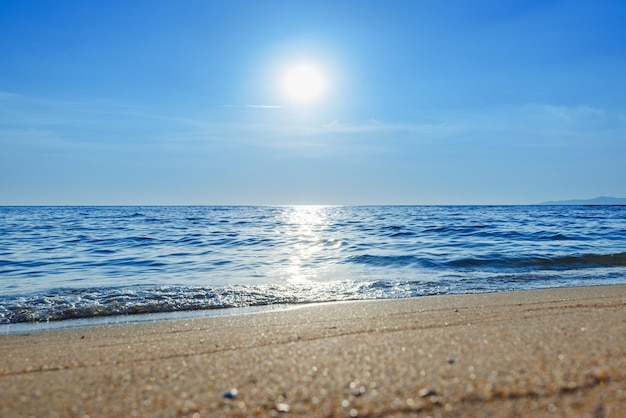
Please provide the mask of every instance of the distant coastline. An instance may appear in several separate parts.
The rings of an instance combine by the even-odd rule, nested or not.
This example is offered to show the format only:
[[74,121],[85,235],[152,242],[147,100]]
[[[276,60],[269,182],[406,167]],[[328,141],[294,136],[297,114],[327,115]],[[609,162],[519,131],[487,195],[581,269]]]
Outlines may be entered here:
[[612,197],[602,196],[592,199],[574,199],[570,200],[550,201],[544,202],[540,205],[576,205],[599,206],[626,206],[626,198],[618,198]]

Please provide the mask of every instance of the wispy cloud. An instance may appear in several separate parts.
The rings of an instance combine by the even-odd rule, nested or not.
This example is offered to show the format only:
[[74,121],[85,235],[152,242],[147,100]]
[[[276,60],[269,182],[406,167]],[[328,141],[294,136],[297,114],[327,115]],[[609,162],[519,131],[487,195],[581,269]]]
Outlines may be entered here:
[[329,122],[301,123],[289,121],[243,124],[231,127],[239,139],[260,146],[296,150],[324,146],[330,149],[370,150],[374,152],[401,150],[408,145],[421,144],[434,147],[452,147],[463,144],[492,144],[497,147],[558,148],[575,146],[586,147],[596,147],[602,144],[614,144],[626,137],[626,113],[618,111],[595,108],[590,106],[560,106],[549,104],[525,104],[514,106],[505,106],[486,109],[423,115],[420,121],[387,121],[377,116],[361,123],[335,120]]
[[228,147],[247,146],[303,152],[313,149],[324,150],[324,155],[331,153],[357,152],[361,153],[400,152],[408,145],[420,144],[439,147],[475,143],[532,147],[563,147],[579,144],[586,146],[622,141],[626,134],[626,113],[587,106],[560,106],[552,104],[527,104],[486,109],[451,112],[428,112],[408,121],[390,121],[376,114],[360,122],[321,119],[284,112],[263,111],[283,108],[283,106],[267,104],[223,105],[219,108],[259,109],[259,112],[209,112],[200,117],[201,111],[194,113],[151,109],[146,107],[107,103],[67,101],[33,97],[0,91],[0,140],[4,143],[58,141],[68,146],[80,143],[127,146],[132,143],[176,148],[182,152],[222,146]]
[[259,104],[246,104],[242,106],[241,105],[231,104],[223,104],[218,106],[220,108],[235,109],[243,107],[243,108],[264,109],[281,109],[286,107],[281,105]]
[[284,108],[284,106],[278,105],[255,104],[254,104],[246,104],[245,106],[246,108],[263,109],[279,109]]
[[65,148],[88,144],[92,146],[99,144],[106,147],[117,146],[126,147],[130,144],[153,142],[162,132],[184,128],[184,124],[171,116],[160,116],[155,112],[144,107],[118,103],[91,101],[80,101],[31,96],[4,92],[0,92],[0,141],[5,144],[18,143],[22,146],[36,146],[44,143],[57,148]]
[[576,143],[597,146],[602,141],[611,141],[626,135],[626,113],[614,110],[602,109],[584,105],[580,106],[565,106],[541,103],[532,103],[515,106],[507,106],[457,115],[453,118],[458,124],[463,126],[466,135],[479,134],[486,138],[496,138],[501,141],[528,146],[546,147],[555,146],[570,146]]
[[550,121],[556,125],[573,130],[601,130],[618,128],[622,129],[626,127],[626,114],[622,112],[605,110],[584,105],[582,106],[559,106],[547,104],[534,104],[527,107],[529,111],[550,119]]

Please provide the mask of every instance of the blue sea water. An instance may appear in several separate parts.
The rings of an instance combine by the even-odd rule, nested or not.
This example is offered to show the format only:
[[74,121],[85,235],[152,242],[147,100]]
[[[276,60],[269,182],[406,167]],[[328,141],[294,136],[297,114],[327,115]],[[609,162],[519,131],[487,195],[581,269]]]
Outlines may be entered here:
[[165,312],[182,312],[333,301],[501,291],[555,287],[626,283],[626,207],[606,206],[257,206],[253,207],[0,207],[0,325]]

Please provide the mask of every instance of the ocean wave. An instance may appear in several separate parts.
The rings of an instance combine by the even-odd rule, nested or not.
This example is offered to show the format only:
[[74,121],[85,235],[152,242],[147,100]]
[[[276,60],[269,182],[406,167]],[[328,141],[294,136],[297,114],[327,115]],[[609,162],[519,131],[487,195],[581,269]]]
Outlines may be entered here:
[[520,290],[537,288],[626,283],[626,275],[623,270],[618,271],[605,269],[590,273],[538,271],[531,273],[478,273],[450,274],[446,276],[435,276],[423,280],[389,279],[369,281],[344,281],[322,282],[307,281],[298,283],[243,285],[231,285],[220,287],[186,286],[140,286],[109,288],[62,288],[26,295],[5,296],[0,305],[0,324],[28,323],[127,315],[149,314],[295,304],[359,300],[407,298],[438,295]]
[[434,267],[438,264],[432,259],[424,256],[410,255],[384,255],[363,254],[352,256],[346,258],[345,262],[350,263],[362,264],[379,267],[408,267],[412,266],[423,267]]
[[283,304],[296,304],[322,302],[442,294],[445,283],[426,283],[408,285],[404,282],[399,282],[394,285],[389,282],[343,282],[321,283],[310,282],[305,284],[295,284],[237,285],[217,287],[173,286],[150,287],[74,289],[70,288],[56,289],[50,292],[4,298],[3,302],[0,306],[0,324],[53,321],[108,316],[233,308]]
[[626,252],[615,254],[588,254],[546,257],[539,256],[529,257],[506,257],[482,258],[467,258],[451,261],[447,263],[450,267],[467,268],[484,268],[507,269],[539,269],[566,270],[600,268],[621,267],[626,266]]
[[558,256],[525,256],[509,257],[495,253],[481,257],[470,257],[448,260],[422,256],[412,255],[375,255],[367,254],[349,257],[346,262],[362,264],[379,267],[397,267],[418,266],[424,268],[445,268],[467,270],[491,270],[495,269],[504,271],[522,269],[544,269],[563,270],[620,267],[626,266],[626,252],[614,254],[589,254]]

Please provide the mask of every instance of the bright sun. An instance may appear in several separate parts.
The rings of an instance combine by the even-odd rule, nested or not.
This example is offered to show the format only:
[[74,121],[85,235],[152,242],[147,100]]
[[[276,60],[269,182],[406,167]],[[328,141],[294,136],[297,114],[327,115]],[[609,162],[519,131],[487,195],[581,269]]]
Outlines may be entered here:
[[324,79],[319,69],[309,65],[297,65],[288,69],[283,80],[283,85],[284,91],[289,99],[299,102],[308,102],[317,98],[323,93],[324,87]]

